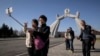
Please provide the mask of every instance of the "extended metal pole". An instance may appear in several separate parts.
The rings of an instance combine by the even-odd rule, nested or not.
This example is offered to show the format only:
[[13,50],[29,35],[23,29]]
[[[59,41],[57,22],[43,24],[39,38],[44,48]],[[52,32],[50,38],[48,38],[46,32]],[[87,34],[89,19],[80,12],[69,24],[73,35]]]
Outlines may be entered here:
[[21,23],[11,15],[9,15],[10,17],[23,27],[24,27],[22,23]]
[[9,8],[8,9],[7,7],[6,12],[8,15],[10,17],[23,27],[24,27],[23,24],[21,24],[18,20],[14,18],[11,14],[13,11],[12,7]]

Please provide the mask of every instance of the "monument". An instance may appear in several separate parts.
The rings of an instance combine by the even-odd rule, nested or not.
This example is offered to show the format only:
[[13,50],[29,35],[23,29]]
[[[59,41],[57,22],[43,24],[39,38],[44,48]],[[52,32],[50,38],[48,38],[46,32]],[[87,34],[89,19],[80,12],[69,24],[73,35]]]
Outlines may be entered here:
[[51,31],[50,37],[54,37],[58,34],[57,33],[59,27],[60,21],[67,17],[69,17],[73,19],[75,19],[75,20],[79,27],[80,26],[82,25],[79,25],[80,20],[79,15],[80,17],[80,13],[77,11],[75,15],[70,13],[70,9],[65,9],[64,14],[64,15],[59,16],[57,13],[56,19],[50,26],[50,33]]

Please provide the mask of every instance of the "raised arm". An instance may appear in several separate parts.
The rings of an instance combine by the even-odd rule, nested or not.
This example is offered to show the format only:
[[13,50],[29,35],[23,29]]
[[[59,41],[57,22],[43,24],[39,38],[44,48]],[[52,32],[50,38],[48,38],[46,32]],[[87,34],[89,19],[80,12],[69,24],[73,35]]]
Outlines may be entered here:
[[24,31],[26,34],[27,28],[27,23],[24,23]]

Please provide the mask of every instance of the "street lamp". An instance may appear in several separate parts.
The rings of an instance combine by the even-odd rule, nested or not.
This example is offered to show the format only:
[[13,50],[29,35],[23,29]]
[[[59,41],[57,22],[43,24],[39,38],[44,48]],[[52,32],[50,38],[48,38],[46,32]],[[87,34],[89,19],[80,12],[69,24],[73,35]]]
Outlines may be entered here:
[[14,18],[11,14],[13,12],[13,8],[11,7],[10,7],[6,9],[6,14],[14,20],[23,27],[23,23],[22,25],[18,20]]

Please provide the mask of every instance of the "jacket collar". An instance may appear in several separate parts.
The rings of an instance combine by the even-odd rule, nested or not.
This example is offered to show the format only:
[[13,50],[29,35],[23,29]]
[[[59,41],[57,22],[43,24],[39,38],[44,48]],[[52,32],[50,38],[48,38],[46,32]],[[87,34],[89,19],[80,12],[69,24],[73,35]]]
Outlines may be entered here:
[[41,27],[45,27],[46,25],[47,24],[42,24]]

